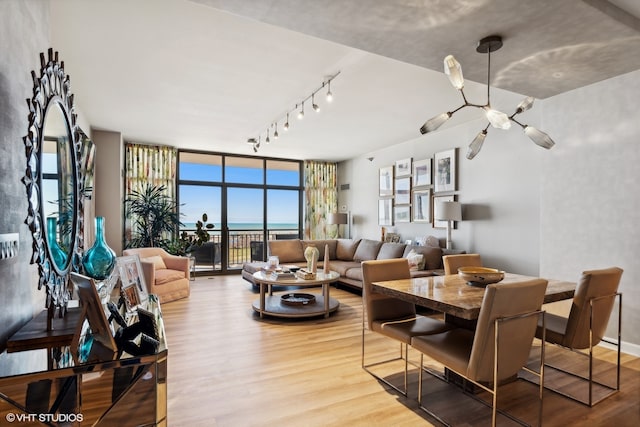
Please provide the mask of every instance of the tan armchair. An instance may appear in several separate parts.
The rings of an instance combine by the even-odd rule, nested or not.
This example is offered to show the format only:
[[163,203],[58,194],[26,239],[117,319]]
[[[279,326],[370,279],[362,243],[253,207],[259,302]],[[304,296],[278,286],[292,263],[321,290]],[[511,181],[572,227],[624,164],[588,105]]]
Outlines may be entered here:
[[455,255],[447,255],[443,256],[443,264],[445,272],[445,275],[458,274],[458,268],[463,267],[483,267],[481,258],[479,254],[457,254]]
[[161,248],[135,248],[122,251],[124,256],[138,255],[140,257],[142,269],[148,292],[157,295],[161,303],[165,303],[190,296],[189,266],[190,266],[188,257],[183,257],[171,255]]
[[[577,353],[588,356],[588,377],[584,377],[571,373],[550,365],[545,365],[554,369],[569,373],[573,376],[588,381],[588,399],[582,399],[556,389],[548,388],[555,392],[563,395],[591,407],[618,391],[620,387],[620,356],[621,296],[618,289],[623,270],[617,267],[612,267],[607,269],[584,271],[576,288],[570,312],[568,318],[552,314],[547,314],[546,329],[546,341],[571,350],[588,350],[588,355],[582,352]],[[593,380],[593,349],[601,340],[617,346],[617,372],[615,387]],[[618,301],[618,333],[616,342],[605,340],[604,335],[617,297]],[[609,391],[597,399],[593,398],[593,383],[605,388]],[[544,331],[542,325],[538,325],[537,337],[541,339]]]

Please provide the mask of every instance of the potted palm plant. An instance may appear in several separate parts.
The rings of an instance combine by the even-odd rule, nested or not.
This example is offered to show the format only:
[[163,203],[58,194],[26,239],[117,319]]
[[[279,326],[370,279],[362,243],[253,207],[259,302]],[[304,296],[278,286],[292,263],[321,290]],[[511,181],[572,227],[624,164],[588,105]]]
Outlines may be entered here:
[[148,247],[156,247],[167,248],[173,238],[180,223],[177,208],[177,204],[171,197],[166,194],[166,186],[147,184],[141,191],[133,191],[125,200],[126,217],[132,220],[132,233],[130,241],[125,246],[129,248]]

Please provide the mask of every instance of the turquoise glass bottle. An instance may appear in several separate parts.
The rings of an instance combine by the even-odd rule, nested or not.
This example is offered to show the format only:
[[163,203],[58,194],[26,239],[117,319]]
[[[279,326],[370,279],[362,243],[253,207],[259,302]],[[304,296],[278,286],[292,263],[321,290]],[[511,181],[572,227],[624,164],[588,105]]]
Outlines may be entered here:
[[90,249],[86,251],[83,257],[82,262],[84,268],[85,274],[95,279],[103,280],[108,277],[115,265],[116,260],[116,256],[114,252],[106,243],[104,236],[104,217],[95,217],[95,243]]
[[53,261],[59,270],[63,270],[66,266],[67,260],[67,255],[59,245],[57,241],[57,218],[53,217],[47,217],[47,243],[49,247],[50,253]]

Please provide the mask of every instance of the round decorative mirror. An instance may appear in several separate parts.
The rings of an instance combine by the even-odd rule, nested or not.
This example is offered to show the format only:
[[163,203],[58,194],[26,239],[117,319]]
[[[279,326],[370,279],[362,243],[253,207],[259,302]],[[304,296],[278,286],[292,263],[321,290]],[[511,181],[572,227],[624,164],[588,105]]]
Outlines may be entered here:
[[82,184],[80,174],[80,131],[77,125],[69,79],[64,70],[64,64],[58,61],[58,53],[49,48],[47,61],[41,53],[41,72],[39,77],[32,71],[34,86],[32,99],[28,100],[30,110],[28,135],[24,138],[27,160],[25,182],[29,203],[27,222],[33,235],[33,252],[32,262],[39,265],[39,290],[45,285],[47,292],[46,305],[52,317],[57,312],[64,316],[71,293],[68,276],[69,271],[79,271],[81,263],[82,239],[82,215],[83,209]]

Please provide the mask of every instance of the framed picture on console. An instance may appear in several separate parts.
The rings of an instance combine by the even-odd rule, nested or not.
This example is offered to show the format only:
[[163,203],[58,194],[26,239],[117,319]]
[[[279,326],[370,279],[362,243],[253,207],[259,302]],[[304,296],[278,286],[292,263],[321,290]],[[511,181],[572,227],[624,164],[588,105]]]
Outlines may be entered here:
[[434,190],[436,193],[456,191],[456,155],[457,149],[453,149],[436,153],[434,162],[435,174]]
[[140,306],[145,307],[148,300],[148,294],[139,256],[134,254],[133,256],[125,256],[117,258],[117,266],[119,270],[121,282],[121,292],[126,304],[128,311],[133,311]]

